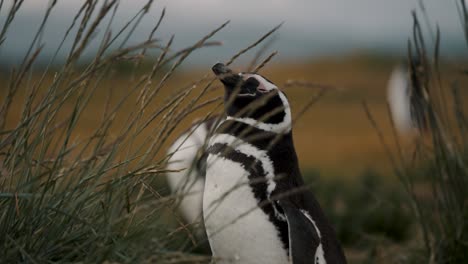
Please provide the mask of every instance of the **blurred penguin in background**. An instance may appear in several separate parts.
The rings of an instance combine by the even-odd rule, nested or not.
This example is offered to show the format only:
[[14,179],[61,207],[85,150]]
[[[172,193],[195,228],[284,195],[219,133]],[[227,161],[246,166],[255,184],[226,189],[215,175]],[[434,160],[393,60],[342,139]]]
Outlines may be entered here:
[[412,136],[423,133],[427,130],[426,111],[427,113],[427,103],[428,95],[424,88],[419,85],[414,83],[412,75],[416,74],[417,65],[411,65],[411,68],[405,65],[401,64],[396,66],[392,72],[387,84],[387,99],[395,128],[400,136]]
[[168,184],[172,193],[178,196],[177,206],[186,223],[194,226],[198,229],[196,233],[200,236],[204,235],[202,216],[202,210],[203,190],[205,183],[205,148],[207,139],[218,122],[219,117],[215,116],[202,121],[196,122],[190,127],[188,131],[179,136],[171,146],[168,151],[169,159],[167,165],[167,178]]

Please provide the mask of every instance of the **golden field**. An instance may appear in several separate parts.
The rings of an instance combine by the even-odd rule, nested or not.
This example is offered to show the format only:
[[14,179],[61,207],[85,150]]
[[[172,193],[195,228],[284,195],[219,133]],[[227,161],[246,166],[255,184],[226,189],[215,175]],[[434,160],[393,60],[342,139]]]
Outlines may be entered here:
[[[301,166],[308,181],[315,175],[307,171],[320,171],[320,177],[313,189],[319,200],[334,223],[338,234],[344,246],[349,263],[360,263],[373,258],[376,262],[367,263],[393,263],[394,259],[407,257],[406,249],[418,248],[421,234],[415,223],[416,219],[408,213],[409,207],[407,196],[402,193],[402,185],[389,182],[396,180],[389,157],[363,107],[363,101],[367,105],[393,156],[398,150],[386,104],[386,89],[388,79],[397,61],[390,58],[382,58],[356,54],[342,58],[327,58],[295,63],[270,63],[259,72],[284,89],[291,103],[294,118],[318,92],[318,88],[295,87],[286,85],[292,81],[313,83],[327,86],[326,93],[294,123],[294,139]],[[120,142],[118,155],[103,175],[115,168],[131,171],[126,162],[132,160],[138,162],[141,153],[154,142],[165,138],[163,146],[152,160],[142,162],[144,168],[130,175],[135,176],[161,161],[169,144],[196,120],[202,118],[215,109],[220,113],[222,104],[221,100],[197,110],[180,122],[167,138],[159,133],[172,112],[181,113],[183,107],[200,94],[211,79],[214,83],[199,101],[204,102],[220,96],[223,90],[208,66],[204,68],[177,70],[161,88],[158,94],[144,112],[140,111],[141,100],[137,100],[142,87],[133,88],[150,69],[144,67],[138,70],[116,67],[106,75],[87,78],[87,83],[81,83],[59,109],[55,117],[40,116],[37,122],[50,122],[63,131],[67,128],[61,124],[71,124],[70,118],[78,102],[89,100],[80,111],[67,146],[70,150],[75,145],[85,148],[85,152],[93,153],[92,146],[84,147],[89,138],[101,137],[107,145],[118,141],[124,127],[139,114],[143,117],[131,130],[141,130],[140,134]],[[39,70],[25,78],[13,100],[7,120],[6,130],[13,129],[17,124],[27,100],[29,91],[42,78]],[[444,96],[451,102],[450,86],[456,79],[461,89],[462,102],[468,100],[465,77],[454,70],[462,67],[446,63],[442,69],[441,84],[447,88]],[[145,122],[180,91],[187,91],[190,95],[183,100],[177,108],[164,112],[145,127]],[[412,136],[398,138],[399,145],[403,151],[403,157],[410,160],[414,148]],[[102,134],[96,132],[114,106],[118,109],[109,132]],[[169,216],[160,213],[148,214],[155,217],[165,216],[154,225],[168,226],[180,230],[170,209]],[[45,76],[33,105],[37,105],[41,97],[53,81],[55,71],[51,70]],[[417,183],[414,192],[425,199],[431,200],[428,184]],[[148,176],[158,184],[164,182],[161,171],[155,170],[154,175]],[[5,71],[0,77],[0,88],[5,89],[10,81]],[[154,92],[163,76],[157,75],[148,87]],[[53,137],[59,147],[63,145],[63,136],[58,135]],[[58,155],[57,148],[50,156],[51,160]],[[77,157],[73,151],[66,159]],[[452,109],[453,103],[448,103],[448,108]],[[235,71],[244,69],[234,66]],[[156,198],[163,199],[158,192]],[[50,107],[58,107],[56,102]],[[64,83],[62,87],[71,87]],[[164,193],[168,188],[162,187]]]
[[[315,104],[295,123],[294,134],[296,147],[302,169],[318,169],[322,176],[353,178],[369,168],[385,174],[391,174],[391,165],[387,155],[363,108],[363,102],[366,102],[392,151],[396,151],[396,145],[386,104],[386,89],[387,81],[393,68],[397,63],[395,59],[382,58],[356,54],[341,58],[327,58],[295,63],[270,63],[260,72],[280,87],[284,87],[289,80],[302,81],[331,86],[336,88],[328,89],[326,94]],[[123,124],[130,113],[139,110],[136,104],[137,92],[127,95],[128,91],[138,81],[140,74],[130,71],[127,72],[116,71],[111,77],[96,84],[96,90],[88,105],[84,110],[73,133],[73,139],[78,140],[88,137],[101,121],[107,105],[114,105],[122,98],[128,98],[116,118],[116,124]],[[212,77],[210,67],[205,68],[178,70],[161,90],[149,109],[156,109],[177,90],[183,89],[204,76]],[[294,117],[318,91],[317,88],[289,87],[284,89],[292,105]],[[176,129],[165,145],[169,144],[173,138],[188,127],[194,120],[203,116],[214,108],[214,104],[197,111],[184,120]],[[23,103],[13,103],[6,127],[13,128],[21,113]],[[39,78],[39,72],[31,76],[13,102],[21,102],[25,99],[27,92],[25,87],[31,87]],[[159,121],[155,120],[133,144],[147,144],[142,140],[150,136],[155,137],[154,129]],[[215,81],[213,89],[202,97],[202,101],[211,99],[222,94],[222,87]],[[442,81],[447,88],[456,79],[463,83],[463,76],[452,73],[443,76]],[[65,118],[72,111],[73,103],[66,104],[57,119]],[[412,147],[411,140],[400,138],[404,152],[410,154]],[[194,88],[189,98],[196,96],[204,87],[203,83]],[[9,75],[3,74],[0,80],[0,87],[6,87]],[[52,80],[53,74],[48,74],[43,84],[45,88]],[[468,99],[467,89],[462,89],[463,98]],[[118,133],[119,125],[112,128]],[[454,67],[447,66],[445,73]],[[243,70],[243,67],[233,67],[237,70]],[[158,77],[153,84],[157,85]],[[447,96],[451,97],[448,89]]]

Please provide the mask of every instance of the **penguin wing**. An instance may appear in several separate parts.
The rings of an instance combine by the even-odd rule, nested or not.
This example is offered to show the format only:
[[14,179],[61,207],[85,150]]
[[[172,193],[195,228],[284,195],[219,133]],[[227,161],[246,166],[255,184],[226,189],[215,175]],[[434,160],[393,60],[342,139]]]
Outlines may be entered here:
[[286,201],[281,201],[279,204],[283,210],[288,224],[289,246],[289,254],[293,264],[312,263],[321,263],[316,257],[316,252],[320,245],[320,234],[313,221],[306,211],[298,208],[291,203]]

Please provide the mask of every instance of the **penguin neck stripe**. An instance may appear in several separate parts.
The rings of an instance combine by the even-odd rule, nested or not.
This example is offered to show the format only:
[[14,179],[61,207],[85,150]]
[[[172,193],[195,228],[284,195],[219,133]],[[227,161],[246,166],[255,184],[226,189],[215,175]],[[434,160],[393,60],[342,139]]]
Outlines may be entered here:
[[272,182],[274,187],[276,185],[269,176],[275,174],[270,171],[269,173],[265,172],[270,169],[268,165],[266,166],[262,159],[259,160],[257,156],[252,155],[252,153],[245,153],[238,150],[240,149],[233,147],[232,142],[231,144],[216,142],[212,142],[206,151],[211,155],[215,155],[214,160],[218,158],[231,160],[232,161],[241,164],[246,171],[249,179],[249,184],[254,194],[254,195],[265,214],[269,217],[270,221],[273,222],[277,229],[282,242],[285,249],[289,248],[289,242],[287,232],[287,225],[286,218],[283,214],[279,212],[274,202],[270,200],[272,190],[269,190]]
[[[219,144],[225,144],[234,150],[240,153],[244,154],[248,156],[255,157],[261,165],[265,174],[266,182],[267,186],[266,193],[266,197],[268,201],[271,201],[271,195],[276,188],[275,173],[273,163],[269,157],[267,151],[261,150],[250,144],[238,138],[228,134],[216,134],[210,142],[210,147]],[[286,220],[282,213],[281,214],[273,203],[274,214],[276,218],[282,221]]]
[[267,199],[266,193],[267,185],[265,178],[266,173],[258,160],[254,157],[240,152],[236,150],[230,146],[226,144],[220,143],[215,143],[208,148],[207,151],[209,154],[224,158],[240,164],[241,164],[248,173],[249,182],[259,203],[265,202]]
[[274,180],[274,168],[272,162],[267,153],[267,151],[261,150],[254,146],[238,138],[228,134],[216,134],[210,141],[210,147],[218,143],[228,145],[235,150],[246,155],[256,157],[259,161],[261,163],[262,167],[265,172],[265,176],[267,180],[267,196],[269,200],[272,192],[275,190],[276,184]]
[[290,107],[287,99],[283,93],[279,91],[279,95],[283,104],[284,108],[285,115],[284,116],[283,121],[277,124],[273,124],[261,122],[252,118],[246,117],[237,117],[227,116],[226,120],[232,120],[247,124],[256,128],[262,130],[275,133],[287,133],[291,131],[291,126],[292,122],[291,113]]

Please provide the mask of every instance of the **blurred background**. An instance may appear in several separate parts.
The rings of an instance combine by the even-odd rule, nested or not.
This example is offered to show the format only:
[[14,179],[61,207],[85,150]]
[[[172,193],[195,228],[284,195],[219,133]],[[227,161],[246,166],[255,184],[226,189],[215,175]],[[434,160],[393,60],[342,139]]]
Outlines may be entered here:
[[[223,42],[221,46],[199,51],[191,56],[184,66],[192,66],[207,67],[218,61],[225,60],[236,51],[248,45],[251,41],[278,24],[284,22],[274,41],[272,48],[281,52],[276,59],[277,63],[291,63],[329,56],[339,58],[356,53],[402,57],[406,56],[407,40],[412,34],[412,22],[411,11],[420,8],[420,1],[416,0],[375,1],[369,0],[362,0],[350,2],[332,1],[312,1],[300,0],[287,2],[283,1],[224,1],[208,0],[194,1],[186,0],[174,1],[164,0],[155,2],[148,15],[143,18],[130,43],[146,37],[158,19],[162,9],[166,8],[166,16],[158,32],[158,38],[167,41],[171,35],[175,35],[173,48],[178,49],[197,41],[199,37],[228,20],[232,20],[229,26],[214,37]],[[47,7],[48,0],[30,0],[25,2],[10,28],[10,33],[1,50],[1,65],[7,65],[19,61],[33,38]],[[431,23],[438,23],[444,40],[441,46],[442,54],[447,57],[456,58],[463,54],[464,39],[455,1],[427,0],[423,2]],[[82,5],[82,1],[58,1],[49,23],[42,36],[46,45],[41,57],[45,60],[54,53],[73,17]],[[144,0],[120,1],[120,7],[113,22],[114,28],[119,28],[145,4]],[[88,56],[99,46],[96,41],[90,45]],[[7,17],[3,15],[0,20],[2,24]],[[248,56],[241,59],[244,63],[249,60]],[[1,13],[8,12],[5,7]],[[63,48],[62,59],[66,53]]]
[[[177,76],[171,79],[171,85],[180,87],[209,72],[212,65],[219,61],[227,61],[230,57],[256,40],[275,26],[284,23],[278,31],[267,41],[265,55],[278,50],[278,55],[262,70],[263,74],[280,86],[290,80],[307,81],[336,87],[340,90],[330,93],[298,121],[294,130],[301,164],[305,168],[317,168],[329,176],[352,177],[368,169],[387,172],[390,166],[376,135],[365,116],[361,103],[366,100],[376,112],[377,121],[385,127],[384,132],[390,132],[385,101],[387,82],[394,67],[405,61],[407,54],[407,42],[412,36],[412,21],[411,11],[415,10],[422,17],[421,2],[404,0],[386,1],[363,0],[350,2],[330,1],[216,1],[212,0],[192,1],[156,1],[128,41],[129,45],[145,40],[165,7],[165,16],[156,36],[164,44],[174,35],[172,49],[177,50],[195,43],[201,37],[228,20],[232,21],[226,28],[214,36],[212,40],[221,41],[222,45],[200,49],[191,54],[177,72]],[[26,0],[10,26],[8,35],[0,50],[0,66],[5,74],[23,59],[46,11],[49,2],[44,0]],[[455,1],[423,1],[426,15],[433,30],[436,22],[440,28],[442,40],[440,47],[442,58],[447,61],[463,60],[466,55],[464,37]],[[37,65],[46,65],[56,51],[72,19],[82,5],[82,1],[58,1],[44,31],[39,37],[44,46],[37,60]],[[121,1],[112,25],[115,30],[119,29],[147,3],[143,0]],[[313,94],[310,90],[295,88],[287,92],[292,101],[293,109],[298,111]],[[105,29],[99,27],[81,58],[82,63],[94,57]],[[58,65],[64,62],[72,43],[72,38],[68,38],[52,63]],[[240,57],[235,63],[236,70],[245,70],[255,55],[255,50]],[[0,24],[5,22],[7,9],[3,8],[0,14]],[[104,26],[110,19],[105,18]],[[424,32],[429,35],[435,32]]]
[[[337,228],[341,240],[352,263],[390,263],[386,257],[406,247],[418,244],[422,234],[414,226],[415,219],[389,153],[399,153],[406,164],[414,163],[415,138],[428,142],[429,136],[412,131],[396,136],[387,105],[387,85],[395,66],[404,64],[408,57],[408,43],[413,37],[413,10],[420,19],[428,51],[432,53],[436,44],[436,24],[440,32],[439,70],[443,77],[437,80],[438,85],[449,88],[456,82],[461,88],[459,98],[468,99],[466,78],[458,78],[467,60],[465,36],[459,5],[454,1],[427,0],[423,1],[411,0],[378,1],[372,0],[340,1],[321,0],[317,1],[297,0],[289,1],[267,0],[247,1],[197,0],[161,0],[155,2],[130,36],[125,46],[144,42],[164,11],[164,18],[154,37],[164,45],[174,37],[170,53],[186,48],[228,20],[231,22],[211,39],[223,43],[195,50],[168,79],[148,110],[155,110],[170,99],[175,92],[191,86],[201,78],[212,77],[211,66],[218,62],[225,62],[273,28],[282,23],[280,28],[255,49],[244,54],[235,61],[233,68],[240,71],[247,70],[255,58],[263,48],[256,65],[274,51],[279,53],[259,72],[284,90],[290,99],[294,117],[320,89],[295,86],[290,83],[310,83],[327,87],[326,94],[293,124],[294,137],[302,171]],[[69,55],[74,39],[67,37],[62,48],[57,50],[67,30],[84,1],[58,1],[43,32],[36,37],[43,48],[26,76],[12,102],[26,102],[28,97],[28,87],[44,78],[39,89],[46,91],[47,84],[52,82]],[[73,140],[80,140],[93,133],[102,122],[107,105],[117,104],[139,80],[142,74],[148,72],[160,53],[150,50],[138,68],[134,62],[119,62],[94,91],[71,134]],[[26,0],[12,22],[0,50],[0,93],[5,94],[14,70],[18,69],[33,41],[50,2],[45,0]],[[143,0],[121,1],[112,22],[108,15],[96,30],[78,62],[78,69],[84,69],[94,58],[104,38],[105,26],[110,22],[114,34],[136,15],[147,2]],[[129,95],[109,133],[109,139],[117,141],[119,132],[135,109],[138,93]],[[213,107],[204,107],[191,114],[180,123],[163,143],[164,149],[196,120],[211,112]],[[23,113],[24,103],[13,103],[7,116],[5,131],[15,128]],[[73,101],[64,103],[56,119],[66,119],[75,106]],[[12,0],[6,0],[0,8],[0,26],[8,20],[7,13]],[[203,97],[208,100],[222,94],[221,86],[217,83]],[[159,123],[154,122],[141,134],[154,139],[158,137],[153,130]],[[421,197],[428,194],[429,188],[424,180],[415,188]],[[425,168],[415,173],[421,180],[430,169]],[[164,194],[168,192],[162,179],[158,186]],[[136,138],[134,144],[144,144],[146,139]],[[371,121],[365,110],[364,103],[372,115]],[[164,157],[165,151],[158,151],[157,158]],[[158,73],[155,79],[160,80],[165,74]],[[75,26],[71,31],[71,35],[77,34]],[[401,253],[400,260],[409,256]],[[119,48],[119,44],[113,44],[112,48]],[[105,1],[98,1],[98,8]]]

